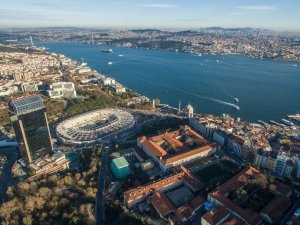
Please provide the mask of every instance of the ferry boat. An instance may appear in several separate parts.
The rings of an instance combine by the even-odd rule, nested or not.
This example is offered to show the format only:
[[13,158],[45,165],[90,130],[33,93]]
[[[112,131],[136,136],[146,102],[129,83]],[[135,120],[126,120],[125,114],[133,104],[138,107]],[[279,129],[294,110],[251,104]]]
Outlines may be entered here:
[[113,53],[113,50],[111,49],[102,49],[101,52],[108,53]]
[[232,107],[239,111],[240,109],[240,107],[236,105],[232,104]]
[[300,120],[300,113],[298,113],[293,115],[289,115],[286,117],[294,119],[296,118],[299,118]]
[[114,63],[112,62],[108,62],[108,65],[112,65]]

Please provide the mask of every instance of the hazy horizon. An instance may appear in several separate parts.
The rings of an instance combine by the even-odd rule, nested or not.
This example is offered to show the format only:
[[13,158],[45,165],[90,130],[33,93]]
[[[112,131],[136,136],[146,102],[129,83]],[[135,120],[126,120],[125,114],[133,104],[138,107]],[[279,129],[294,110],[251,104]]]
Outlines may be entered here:
[[61,0],[45,1],[41,2],[36,0],[22,0],[8,1],[0,0],[1,5],[0,12],[0,25],[1,29],[26,28],[61,27],[96,28],[97,29],[127,29],[146,28],[175,30],[196,29],[207,27],[242,28],[246,27],[266,29],[276,31],[285,31],[300,32],[300,26],[299,22],[300,20],[300,2],[296,0],[285,1],[275,0],[228,0],[227,2],[214,0],[209,2],[202,0],[163,0],[159,1],[139,0],[114,0],[105,2],[93,0],[88,1],[82,0]]

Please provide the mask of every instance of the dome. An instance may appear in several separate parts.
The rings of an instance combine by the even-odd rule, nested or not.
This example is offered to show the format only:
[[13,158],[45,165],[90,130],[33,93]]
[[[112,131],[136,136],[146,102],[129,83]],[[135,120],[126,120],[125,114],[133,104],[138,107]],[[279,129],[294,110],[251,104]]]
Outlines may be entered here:
[[189,103],[186,107],[187,110],[193,109],[192,105],[190,104]]

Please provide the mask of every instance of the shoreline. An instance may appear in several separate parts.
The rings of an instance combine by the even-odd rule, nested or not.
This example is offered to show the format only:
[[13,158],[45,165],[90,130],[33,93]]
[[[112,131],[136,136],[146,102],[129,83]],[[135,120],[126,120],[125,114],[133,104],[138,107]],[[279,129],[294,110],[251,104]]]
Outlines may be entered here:
[[[178,108],[169,104],[164,103],[160,103],[159,106],[167,107],[168,108],[174,110],[179,110]],[[108,78],[110,77],[108,75],[98,71],[99,70],[93,69],[91,69],[87,63],[86,67],[92,70],[93,72],[93,70],[102,75]],[[123,86],[127,89],[134,92],[135,93],[140,96],[142,96],[143,95],[134,90],[122,84],[122,86]],[[67,59],[68,58],[74,62],[77,62],[75,63],[79,64],[77,61],[64,55]],[[258,119],[254,122],[245,121],[245,122],[252,123],[256,123],[258,122],[259,124],[260,119]],[[55,53],[53,54],[58,54],[53,52],[52,53],[50,52],[46,50],[46,52],[50,54]],[[204,114],[200,114],[194,113],[197,115],[202,115]],[[285,118],[288,118],[288,116],[287,114]],[[186,53],[189,54],[193,54],[191,53]],[[150,99],[147,95],[146,97],[148,97]],[[73,43],[75,42],[70,42]],[[76,41],[75,43],[77,43]],[[104,44],[103,46],[105,46]],[[245,57],[247,57],[246,55]]]
[[[263,58],[253,55],[244,54],[240,53],[233,53],[229,54],[223,53],[198,53],[186,51],[179,51],[167,49],[157,48],[134,47],[120,46],[116,45],[96,44],[92,44],[80,41],[57,40],[52,40],[50,41],[46,41],[36,42],[39,43],[61,43],[65,42],[70,43],[76,43],[94,46],[92,45],[99,46],[112,47],[119,48],[134,49],[138,49],[156,51],[169,52],[178,53],[182,53],[196,56],[200,57],[205,56],[237,56],[248,57],[248,58],[266,61],[282,62],[287,63],[298,63],[298,68],[300,65],[300,60],[293,60],[281,59],[267,58]],[[201,56],[198,55],[201,54]]]
[[[50,42],[39,42],[38,44],[40,48],[44,43],[64,43],[64,42],[72,44],[72,43],[85,45],[85,43],[70,41],[54,41]],[[275,120],[279,121],[280,119],[285,118],[287,114],[293,113],[297,113],[297,111],[293,112],[294,111],[291,111],[284,113],[277,119],[275,117]],[[126,86],[122,84],[123,86],[132,91],[136,93],[140,96],[145,95],[140,93],[133,88],[127,85]],[[242,120],[255,123],[260,119],[262,118],[262,117],[258,117],[256,118],[250,119]],[[107,77],[111,77],[101,72],[101,68],[100,70],[94,67],[96,69],[90,69],[96,71],[101,74],[102,74]],[[291,64],[291,62],[287,61],[270,60],[266,60],[269,61],[279,62]],[[223,113],[225,111],[225,113],[233,115],[238,118],[241,116],[236,115],[231,112],[227,112],[224,109]],[[133,48],[116,46],[111,46],[117,48],[131,49]],[[155,49],[135,48],[137,49],[141,49],[145,50],[156,51]],[[169,105],[171,109],[172,108],[176,108],[177,105],[172,106],[174,105],[168,103],[167,105]],[[70,58],[73,62],[74,60],[77,64],[81,63],[71,57],[67,57]],[[269,117],[269,119],[263,117],[263,118],[263,120],[268,121],[274,118]],[[182,53],[196,56],[195,54],[184,52],[179,52]],[[167,52],[171,52],[173,51],[168,51],[157,49],[157,51]],[[210,112],[200,113],[203,114],[211,114],[212,112],[213,111],[208,111]],[[252,59],[258,59],[247,56],[241,56]],[[48,48],[45,51],[51,54],[51,53]],[[216,115],[221,115],[221,113],[212,113]],[[101,46],[110,47],[110,46],[104,45],[98,45]],[[89,64],[87,68],[91,68]],[[232,56],[239,56],[237,55],[229,55]],[[155,99],[158,96],[154,96]],[[53,53],[58,54],[60,53],[57,53],[53,52]],[[208,55],[203,55],[206,56],[210,56]],[[228,55],[224,55],[222,56],[226,56]],[[153,99],[152,97],[151,100]]]

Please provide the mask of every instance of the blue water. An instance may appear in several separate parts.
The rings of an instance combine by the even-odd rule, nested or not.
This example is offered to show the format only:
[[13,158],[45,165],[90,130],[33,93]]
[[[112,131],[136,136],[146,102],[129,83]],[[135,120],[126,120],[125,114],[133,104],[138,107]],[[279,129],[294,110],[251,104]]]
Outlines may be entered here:
[[[211,113],[217,115],[228,113],[235,117],[239,117],[247,121],[266,120],[280,120],[288,114],[300,112],[300,63],[255,59],[243,56],[217,56],[212,55],[196,56],[191,54],[152,50],[85,45],[80,43],[62,42],[49,42],[38,44],[48,48],[50,52],[61,53],[79,62],[83,57],[90,67],[114,78],[126,86],[138,92],[151,98],[158,98],[163,102],[177,107],[180,98],[183,106],[191,102],[197,113]],[[223,102],[235,103],[235,96],[239,99],[240,112]],[[104,48],[112,48],[115,53],[111,54],[101,52]],[[113,62],[112,66],[107,64]]]

